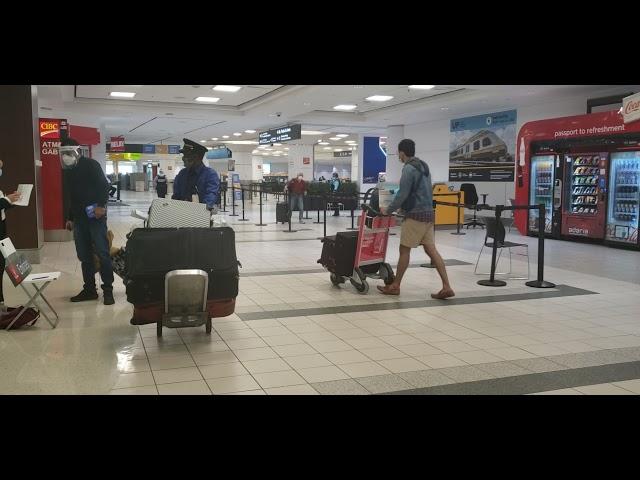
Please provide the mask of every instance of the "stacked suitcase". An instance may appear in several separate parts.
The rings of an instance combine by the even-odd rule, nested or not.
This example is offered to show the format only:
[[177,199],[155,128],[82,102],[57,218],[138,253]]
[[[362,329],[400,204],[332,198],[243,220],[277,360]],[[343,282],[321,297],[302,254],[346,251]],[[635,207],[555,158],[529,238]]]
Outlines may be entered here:
[[[135,306],[131,323],[137,325],[158,322],[158,336],[162,331],[162,324],[168,314],[169,277],[179,275],[193,275],[193,288],[206,289],[206,305],[199,314],[206,318],[207,332],[211,330],[210,317],[224,317],[233,313],[238,292],[239,273],[235,247],[235,232],[229,227],[211,228],[210,213],[203,204],[161,199],[156,199],[152,204],[149,214],[148,227],[135,229],[128,235],[125,259],[125,282],[127,300]],[[204,275],[208,276],[208,281],[201,285],[196,279]],[[165,321],[164,326],[186,326],[192,324],[168,325]],[[153,228],[160,224],[163,228]]]

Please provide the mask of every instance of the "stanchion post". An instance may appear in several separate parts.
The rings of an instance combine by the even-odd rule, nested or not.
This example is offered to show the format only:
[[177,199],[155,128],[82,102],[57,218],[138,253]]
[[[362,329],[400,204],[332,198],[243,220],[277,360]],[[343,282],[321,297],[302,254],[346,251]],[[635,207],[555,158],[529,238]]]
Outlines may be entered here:
[[[351,227],[349,228],[346,229],[348,230],[358,230],[358,228],[355,228],[354,225],[354,207],[352,204],[351,213]],[[357,198],[358,200],[357,193],[352,200],[354,202],[357,204]]]
[[232,184],[232,200],[231,198],[232,206],[232,214],[231,212],[230,216],[238,216],[235,212],[236,203],[235,202],[235,187],[233,183]]
[[242,219],[239,219],[239,221],[250,221],[247,219],[245,219],[245,197],[244,193],[245,191],[243,187],[241,190],[242,209]]
[[461,199],[461,193],[459,190],[457,193],[457,203],[456,216],[457,214],[456,223],[456,232],[453,232],[450,234],[455,235],[464,235],[467,233],[461,232],[460,226],[461,227],[460,217]]
[[[479,280],[477,284],[485,286],[493,286],[498,287],[508,285],[505,281],[495,279],[496,264],[497,250],[497,240],[495,237],[493,240],[491,267],[490,279]],[[496,224],[501,221],[501,216],[504,206],[502,205],[496,205],[495,216]]]
[[289,195],[289,192],[283,192],[284,200],[287,203],[288,207],[288,229],[282,232],[287,233],[292,233],[297,232],[297,230],[293,230],[291,229],[292,207]]
[[315,224],[319,224],[323,222],[320,222],[320,209],[318,204],[317,211],[317,221],[313,222]]
[[544,280],[544,243],[546,215],[546,209],[544,204],[540,204],[538,207],[539,211],[538,230],[538,260],[537,279],[535,280],[526,282],[525,285],[536,288],[554,288],[556,285],[550,282]]
[[263,205],[262,198],[263,196],[262,187],[260,187],[260,198],[259,205],[260,223],[255,225],[258,226],[266,226],[266,224],[264,224],[262,219],[263,209]]

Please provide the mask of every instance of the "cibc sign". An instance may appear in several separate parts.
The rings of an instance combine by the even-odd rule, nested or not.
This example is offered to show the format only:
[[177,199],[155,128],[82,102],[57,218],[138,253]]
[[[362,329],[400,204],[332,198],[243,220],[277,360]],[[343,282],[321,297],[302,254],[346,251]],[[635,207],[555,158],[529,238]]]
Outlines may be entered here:
[[640,93],[636,93],[623,99],[623,105],[621,113],[622,113],[624,123],[627,124],[636,121],[640,120]]

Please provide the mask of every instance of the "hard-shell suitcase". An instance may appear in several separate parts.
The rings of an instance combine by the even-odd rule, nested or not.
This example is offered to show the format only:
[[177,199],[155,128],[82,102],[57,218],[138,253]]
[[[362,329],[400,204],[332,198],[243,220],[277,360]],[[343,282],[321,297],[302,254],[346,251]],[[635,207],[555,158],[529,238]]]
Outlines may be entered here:
[[169,199],[159,198],[153,200],[149,212],[148,227],[153,228],[209,228],[211,225],[211,215],[205,204]]
[[284,223],[288,223],[291,216],[291,214],[288,203],[284,202],[280,202],[276,204],[276,222]]
[[205,271],[209,277],[207,298],[213,300],[234,298],[238,295],[239,263],[236,256],[234,230],[228,227],[216,228],[191,228],[169,229],[141,228],[133,230],[129,235],[126,247],[126,277],[125,281],[127,300],[134,304],[144,304],[164,301],[164,276],[171,270],[198,268]]

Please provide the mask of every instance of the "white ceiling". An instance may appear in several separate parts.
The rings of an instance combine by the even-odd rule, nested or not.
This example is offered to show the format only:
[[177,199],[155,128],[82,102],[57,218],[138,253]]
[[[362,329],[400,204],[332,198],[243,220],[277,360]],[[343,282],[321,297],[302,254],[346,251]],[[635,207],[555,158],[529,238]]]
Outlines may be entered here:
[[[326,132],[324,136],[302,137],[308,144],[319,138],[325,140],[335,133],[358,134],[384,135],[388,125],[406,125],[507,108],[514,108],[578,96],[602,96],[640,89],[638,85],[440,85],[431,90],[411,90],[405,85],[246,85],[237,93],[213,91],[211,85],[142,85],[48,85],[38,87],[40,115],[66,118],[72,123],[102,128],[105,136],[124,135],[127,142],[177,144],[185,137],[196,141],[207,140],[207,146],[232,140],[256,141],[257,135],[244,133],[248,129],[259,131],[291,123],[301,123],[303,129]],[[136,91],[134,99],[115,99],[108,96],[111,91]],[[201,104],[193,100],[198,96],[215,96],[221,99],[217,104]],[[359,107],[353,112],[338,112],[332,107],[343,103],[355,104]],[[394,96],[389,102],[367,102],[366,97],[376,94]],[[240,137],[233,136],[233,132],[242,133]],[[211,141],[216,136],[219,142]]]

